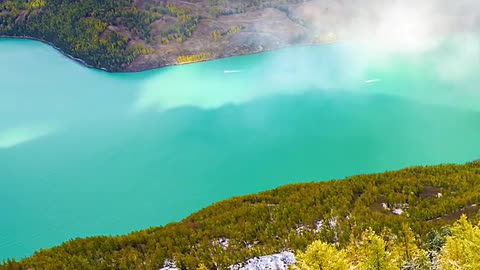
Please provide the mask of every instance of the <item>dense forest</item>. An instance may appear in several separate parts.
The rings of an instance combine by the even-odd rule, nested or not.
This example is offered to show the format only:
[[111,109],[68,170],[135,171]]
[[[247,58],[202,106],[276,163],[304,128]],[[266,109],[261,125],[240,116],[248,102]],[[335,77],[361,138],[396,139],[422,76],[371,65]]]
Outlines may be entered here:
[[347,270],[351,269],[366,270],[428,270],[432,269],[451,270],[466,269],[471,270],[480,269],[480,225],[474,226],[468,221],[466,216],[462,215],[460,219],[451,227],[445,227],[441,233],[432,231],[428,236],[423,247],[419,245],[413,232],[405,223],[397,234],[384,230],[380,235],[371,229],[365,230],[359,238],[353,239],[348,246],[339,249],[337,246],[318,240],[309,245],[304,252],[300,251],[296,256],[296,262],[292,269],[299,270]]
[[[194,269],[198,267],[210,269],[224,269],[228,266],[244,262],[249,258],[289,250],[296,251],[300,269],[326,269],[322,268],[308,268],[311,252],[327,252],[341,258],[347,256],[346,262],[358,265],[368,265],[373,252],[384,250],[386,255],[379,255],[388,267],[358,269],[399,269],[399,255],[405,261],[432,260],[432,256],[423,255],[449,252],[453,264],[458,257],[458,246],[475,250],[479,244],[462,243],[458,232],[468,230],[459,228],[471,228],[469,239],[478,234],[478,228],[466,225],[465,217],[450,229],[447,228],[465,213],[474,225],[480,218],[480,161],[461,165],[447,165],[407,168],[403,170],[378,174],[354,176],[343,180],[290,185],[253,195],[237,197],[211,205],[179,222],[115,237],[102,236],[70,240],[57,247],[38,251],[30,257],[21,260],[4,262],[0,269],[157,269],[172,261],[181,269]],[[414,251],[407,255],[402,245]],[[387,259],[395,263],[395,267],[387,263]],[[356,257],[352,257],[352,250],[357,250]],[[457,269],[479,269],[466,267]],[[359,250],[367,250],[363,254]]]
[[[377,18],[383,18],[381,9],[365,8],[381,3],[375,0],[334,0],[328,1],[314,0],[63,0],[1,0],[0,5],[0,36],[13,37],[28,37],[42,40],[54,45],[65,53],[78,59],[87,65],[111,71],[138,71],[182,63],[177,61],[178,57],[205,54],[212,54],[209,59],[254,53],[297,45],[307,45],[328,43],[340,40],[350,40],[349,36],[357,36],[359,31],[355,27],[351,27],[352,22],[365,23],[369,24]],[[457,29],[458,31],[477,29],[476,16],[462,9],[444,9],[445,5],[439,0],[439,13],[446,13],[441,18],[451,18],[455,21],[447,32]],[[367,38],[372,36],[366,33]]]
[[88,65],[114,71],[120,70],[131,62],[138,54],[149,53],[148,49],[141,45],[133,46],[128,46],[130,37],[119,32],[111,30],[107,26],[115,26],[128,29],[128,33],[140,38],[148,39],[150,32],[149,24],[156,18],[155,14],[136,9],[130,0],[83,0],[79,1],[73,0],[14,0],[0,2],[0,35],[13,36],[25,36],[40,39],[51,43],[60,48],[63,52],[80,59]]
[[[73,57],[89,66],[111,71],[135,70],[180,63],[176,61],[180,56],[206,54],[211,54],[212,58],[223,56],[224,52],[236,47],[252,46],[249,50],[256,51],[258,47],[249,43],[253,41],[262,43],[260,39],[256,41],[253,20],[263,19],[267,24],[271,18],[254,13],[250,14],[252,20],[240,20],[236,17],[227,17],[231,15],[253,12],[260,9],[271,8],[288,12],[288,6],[304,2],[296,0],[251,0],[247,1],[229,0],[141,0],[9,0],[0,2],[0,36],[13,37],[24,37],[42,40],[53,45],[66,54]],[[230,43],[232,36],[244,30],[252,35],[244,45],[243,39],[233,40],[234,44]],[[201,24],[201,33],[195,37],[196,42],[184,47],[185,42],[194,38],[194,33]],[[129,67],[141,55],[149,55],[138,63],[141,67]],[[276,18],[280,23],[285,20]],[[246,25],[250,25],[250,29],[245,29]],[[286,24],[293,23],[286,19]]]

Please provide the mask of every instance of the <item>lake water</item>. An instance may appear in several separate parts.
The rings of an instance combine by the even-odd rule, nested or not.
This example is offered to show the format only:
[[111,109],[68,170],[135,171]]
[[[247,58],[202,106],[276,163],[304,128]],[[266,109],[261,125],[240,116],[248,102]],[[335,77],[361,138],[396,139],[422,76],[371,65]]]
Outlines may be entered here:
[[35,249],[51,247],[71,238],[98,235],[114,235],[177,221],[214,202],[234,196],[266,190],[290,183],[325,180],[363,173],[380,172],[407,166],[469,161],[480,157],[480,98],[478,73],[480,69],[478,34],[454,35],[423,52],[381,51],[361,42],[310,47],[302,47],[130,74],[112,74],[86,68],[64,57],[49,46],[34,41],[0,39],[0,258],[29,256]]

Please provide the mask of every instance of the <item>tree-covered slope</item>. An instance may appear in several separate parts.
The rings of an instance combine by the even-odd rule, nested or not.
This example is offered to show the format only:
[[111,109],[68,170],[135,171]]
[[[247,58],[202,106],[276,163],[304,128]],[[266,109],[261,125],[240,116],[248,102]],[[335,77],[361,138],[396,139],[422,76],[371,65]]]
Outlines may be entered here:
[[201,262],[210,269],[221,269],[256,256],[269,254],[284,250],[302,251],[315,240],[338,244],[340,248],[349,245],[351,237],[358,238],[369,228],[380,233],[385,227],[395,234],[401,232],[407,223],[421,242],[432,229],[437,229],[458,219],[461,214],[468,214],[474,221],[479,219],[480,187],[480,161],[463,165],[447,165],[407,168],[399,171],[357,176],[337,181],[290,185],[253,195],[238,197],[214,204],[188,217],[180,222],[116,237],[103,236],[71,240],[57,247],[39,251],[17,263],[4,264],[1,269],[159,269],[165,262],[174,260],[177,266],[183,269],[195,269]]
[[130,0],[15,0],[11,1],[1,1],[0,6],[0,35],[16,37],[21,36],[36,38],[49,42],[58,47],[64,52],[81,60],[88,65],[114,71],[122,70],[141,53],[147,53],[148,49],[140,43],[135,44],[129,41],[133,38],[146,39],[150,36],[150,23],[156,18],[156,14],[138,10]]
[[[380,40],[392,38],[383,34],[385,26],[395,31],[402,27],[402,22],[384,15],[392,12],[410,14],[414,17],[419,16],[426,19],[419,28],[421,35],[412,30],[412,39],[423,38],[425,28],[432,28],[432,35],[440,35],[456,31],[477,31],[479,24],[475,1],[454,2],[447,0],[427,1],[428,11],[423,15],[423,3],[395,5],[378,0],[174,0],[0,0],[0,36],[17,37],[21,36],[41,39],[54,45],[66,53],[81,60],[88,65],[112,71],[137,71],[166,66],[271,50],[294,45],[326,43],[341,40],[369,39],[378,32]],[[403,36],[399,33],[399,43]]]
[[346,247],[341,247],[318,240],[309,245],[305,252],[299,251],[296,255],[296,261],[291,270],[424,270],[475,270],[480,269],[480,223],[476,226],[467,220],[466,216],[462,215],[460,219],[451,226],[444,228],[440,231],[433,230],[427,235],[427,239],[424,243],[417,241],[416,236],[406,223],[402,224],[402,229],[396,234],[387,229],[379,233],[369,229],[363,232],[361,236],[353,239]]
[[[290,43],[292,37],[296,37],[302,31],[301,27],[289,19],[285,14],[289,7],[304,1],[292,0],[266,0],[256,1],[220,0],[78,0],[9,0],[0,2],[0,36],[36,38],[52,44],[65,53],[90,66],[111,71],[135,71],[175,64],[199,61],[232,55],[256,52],[272,46],[274,37],[277,45]],[[264,37],[257,37],[257,26],[275,22],[288,28],[268,30],[262,30]],[[245,36],[237,40],[231,40],[238,32],[244,32]],[[272,36],[267,32],[276,32]],[[141,54],[145,57],[137,59]]]

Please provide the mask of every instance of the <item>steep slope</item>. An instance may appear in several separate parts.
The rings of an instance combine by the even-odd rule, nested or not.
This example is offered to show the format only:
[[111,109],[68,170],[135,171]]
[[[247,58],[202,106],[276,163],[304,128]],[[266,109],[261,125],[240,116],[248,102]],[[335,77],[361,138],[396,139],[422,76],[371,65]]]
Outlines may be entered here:
[[315,44],[359,38],[375,39],[387,46],[407,47],[418,41],[440,33],[455,31],[476,31],[479,27],[477,2],[470,0],[454,3],[448,0],[402,1],[385,2],[381,0],[247,0],[106,0],[102,1],[88,0],[10,0],[0,2],[0,36],[37,38],[50,43],[87,65],[111,71],[138,71],[153,68],[243,54],[248,54],[300,44]]
[[342,246],[347,245],[352,236],[358,237],[367,227],[379,232],[386,228],[397,234],[402,228],[402,224],[408,224],[421,239],[433,228],[439,228],[456,220],[463,214],[473,217],[474,221],[479,219],[480,187],[480,161],[462,165],[447,165],[407,168],[399,171],[357,176],[337,181],[290,185],[254,195],[238,197],[217,203],[194,214],[180,222],[116,237],[103,236],[72,240],[52,249],[38,251],[34,255],[19,262],[5,265],[0,269],[158,269],[172,261],[181,269],[195,269],[201,262],[209,268],[225,269],[227,266],[245,262],[248,258],[275,253],[284,250],[304,250],[307,245],[317,239],[328,242],[335,242]]

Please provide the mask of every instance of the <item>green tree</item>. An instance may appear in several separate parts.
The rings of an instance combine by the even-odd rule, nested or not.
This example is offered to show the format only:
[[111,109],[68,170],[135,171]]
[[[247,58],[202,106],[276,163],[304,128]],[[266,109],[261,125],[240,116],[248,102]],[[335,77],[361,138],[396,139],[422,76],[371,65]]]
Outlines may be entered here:
[[362,235],[360,243],[356,247],[356,251],[360,256],[360,263],[357,269],[364,270],[390,270],[401,269],[394,264],[395,256],[388,250],[387,250],[385,241],[372,230],[368,228]]
[[344,251],[338,250],[333,245],[320,241],[315,241],[307,247],[305,253],[299,252],[296,257],[297,261],[296,263],[296,267],[301,270],[345,270],[349,269],[349,265]]
[[196,270],[208,270],[208,268],[202,263],[201,263],[197,266]]
[[402,223],[402,228],[400,232],[399,242],[400,242],[398,246],[399,248],[400,254],[399,254],[402,261],[406,261],[407,262],[411,261],[418,255],[419,251],[419,250],[415,242],[415,236],[410,227],[405,223]]
[[436,269],[433,263],[429,257],[429,254],[424,250],[419,249],[417,254],[412,260],[412,261],[406,263],[403,267],[404,270],[432,270]]
[[447,237],[446,242],[440,253],[440,265],[441,269],[449,270],[458,269],[469,270],[480,269],[480,230],[479,226],[474,226],[468,221],[466,216],[462,215],[460,219],[451,227],[452,236]]
[[446,240],[446,237],[450,235],[450,229],[446,227],[443,228],[439,230],[433,229],[428,232],[426,236],[426,247],[427,249],[432,251],[439,252],[444,245]]
[[397,265],[403,269],[417,269],[415,270],[424,269],[428,269],[431,264],[426,252],[418,248],[414,234],[410,227],[405,223],[403,223],[400,231],[398,239],[393,247],[393,255],[396,259]]

